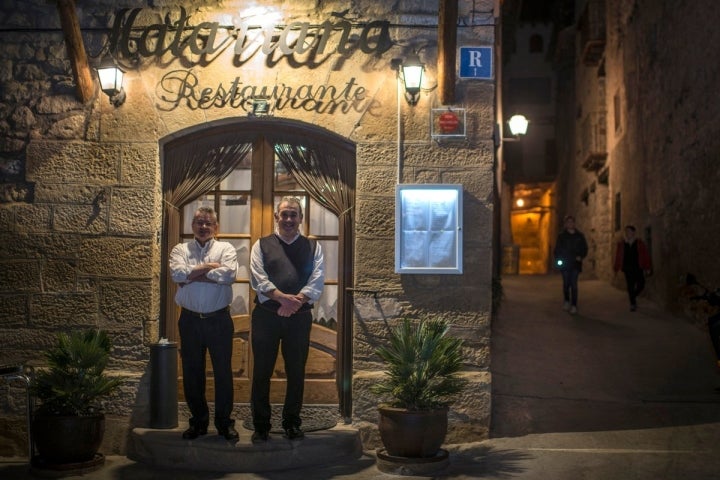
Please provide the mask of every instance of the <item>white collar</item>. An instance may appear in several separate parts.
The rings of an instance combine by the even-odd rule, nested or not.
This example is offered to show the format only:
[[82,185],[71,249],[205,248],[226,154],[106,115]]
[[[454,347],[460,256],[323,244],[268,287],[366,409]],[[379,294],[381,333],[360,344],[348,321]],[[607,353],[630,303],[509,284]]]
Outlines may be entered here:
[[292,240],[288,241],[283,238],[283,235],[282,237],[276,229],[275,233],[277,236],[279,238],[285,243],[289,245],[293,243],[300,237],[300,233],[296,234],[296,235]]

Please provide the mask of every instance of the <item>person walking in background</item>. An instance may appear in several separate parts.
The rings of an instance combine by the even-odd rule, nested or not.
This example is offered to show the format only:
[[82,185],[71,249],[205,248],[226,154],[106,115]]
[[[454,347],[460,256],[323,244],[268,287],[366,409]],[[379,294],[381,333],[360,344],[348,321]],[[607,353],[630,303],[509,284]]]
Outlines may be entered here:
[[324,284],[324,259],[320,244],[300,234],[299,230],[303,220],[302,207],[299,199],[294,197],[282,197],[275,210],[276,232],[255,242],[251,251],[251,285],[257,294],[251,320],[252,324],[251,342],[254,362],[251,395],[251,404],[254,432],[251,439],[253,443],[268,441],[271,425],[270,384],[280,347],[283,355],[287,382],[286,394],[282,414],[282,426],[288,439],[299,439],[304,436],[300,414],[303,400],[306,362],[308,357],[312,319],[312,304],[320,298]]
[[181,308],[178,326],[180,336],[184,394],[190,411],[189,428],[182,433],[183,439],[193,439],[206,434],[209,422],[209,407],[205,396],[206,380],[206,353],[210,354],[215,382],[215,406],[214,421],[218,434],[230,441],[237,442],[239,438],[232,419],[233,399],[232,356],[234,325],[229,309],[233,296],[232,285],[236,278],[237,266],[236,250],[232,244],[214,239],[218,228],[217,216],[213,208],[201,207],[195,211],[192,223],[193,241],[176,245],[170,253],[169,266],[172,280],[178,285],[175,301]]
[[636,237],[636,229],[632,224],[625,227],[625,237],[617,242],[614,263],[614,270],[616,275],[618,271],[623,271],[625,276],[631,311],[636,311],[637,307],[637,296],[643,291],[645,284],[645,275],[650,274],[651,268],[651,259],[646,244],[640,239]]
[[563,280],[563,310],[568,311],[572,314],[577,313],[578,290],[578,279],[579,275],[582,270],[582,261],[587,254],[588,250],[587,243],[584,234],[575,228],[575,220],[573,216],[567,215],[564,219],[564,229],[558,236],[554,250],[554,254],[556,266],[561,271]]

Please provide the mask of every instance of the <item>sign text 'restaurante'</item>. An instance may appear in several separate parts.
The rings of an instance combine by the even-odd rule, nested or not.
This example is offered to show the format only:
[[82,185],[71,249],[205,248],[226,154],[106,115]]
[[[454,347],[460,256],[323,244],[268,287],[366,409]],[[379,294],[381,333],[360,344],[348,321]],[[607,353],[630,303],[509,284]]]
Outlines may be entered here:
[[253,98],[263,98],[272,104],[272,110],[299,109],[321,113],[347,113],[352,110],[362,111],[369,100],[364,88],[356,84],[354,77],[339,89],[334,86],[312,85],[302,85],[296,88],[283,84],[270,87],[244,84],[238,76],[228,86],[221,84],[215,89],[200,86],[198,79],[192,72],[185,70],[176,70],[166,74],[158,85],[159,97],[165,104],[161,109],[172,110],[182,105],[192,110],[225,107],[249,109]]

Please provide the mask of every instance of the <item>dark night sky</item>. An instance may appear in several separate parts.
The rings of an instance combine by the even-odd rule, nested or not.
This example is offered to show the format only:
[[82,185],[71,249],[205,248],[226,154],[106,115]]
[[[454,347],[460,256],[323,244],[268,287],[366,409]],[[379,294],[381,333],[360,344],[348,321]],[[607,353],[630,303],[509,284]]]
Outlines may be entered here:
[[509,8],[511,15],[521,22],[548,22],[556,24],[558,26],[569,25],[574,22],[574,0],[505,0],[505,4],[504,8]]
[[555,6],[555,0],[520,0],[522,4],[520,16],[520,21],[550,21],[553,17],[553,10]]

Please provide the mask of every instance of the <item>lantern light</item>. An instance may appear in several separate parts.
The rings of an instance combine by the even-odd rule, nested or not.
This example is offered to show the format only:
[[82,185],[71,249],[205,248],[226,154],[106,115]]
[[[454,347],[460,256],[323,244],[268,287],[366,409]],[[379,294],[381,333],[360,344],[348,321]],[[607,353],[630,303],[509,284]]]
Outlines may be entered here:
[[517,114],[512,116],[508,122],[511,134],[514,136],[524,135],[526,134],[529,122],[524,115]]
[[414,105],[418,103],[423,78],[424,66],[419,57],[416,53],[412,53],[404,60],[397,58],[392,60],[392,66],[394,70],[397,70],[398,74],[402,78],[406,99],[410,105]]
[[126,94],[122,86],[125,72],[117,66],[111,56],[106,56],[101,63],[97,70],[99,80],[102,91],[108,96],[112,105],[118,107],[123,104],[126,98]]
[[270,106],[268,97],[260,96],[255,96],[251,98],[251,111],[249,112],[249,116],[254,117],[259,117],[268,115]]

